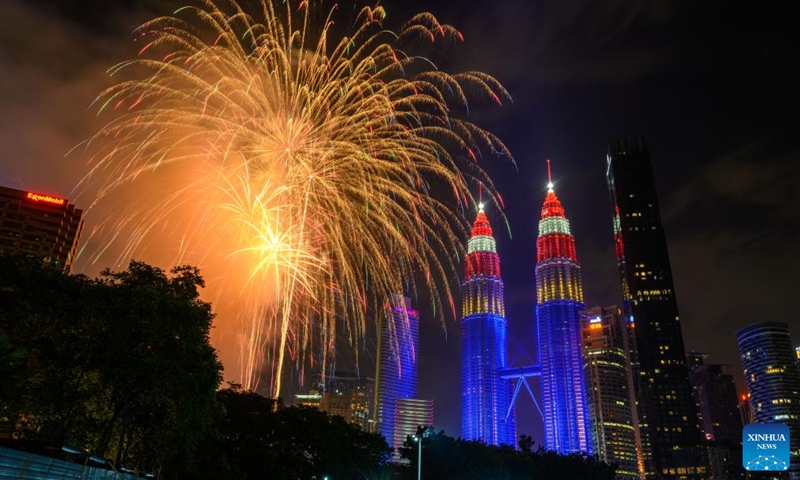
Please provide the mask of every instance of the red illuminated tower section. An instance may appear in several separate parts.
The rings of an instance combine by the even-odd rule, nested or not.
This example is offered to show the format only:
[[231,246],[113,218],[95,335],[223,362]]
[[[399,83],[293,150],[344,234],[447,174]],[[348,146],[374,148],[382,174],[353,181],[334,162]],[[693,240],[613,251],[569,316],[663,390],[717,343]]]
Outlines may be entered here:
[[[464,316],[475,313],[485,313],[505,317],[503,294],[503,284],[500,275],[500,261],[492,231],[488,219],[481,208],[474,222],[466,259],[464,302],[462,309]],[[477,278],[483,280],[479,282],[471,281]]]
[[542,209],[537,244],[536,282],[537,288],[537,304],[536,311],[541,369],[543,410],[546,445],[547,449],[566,454],[577,452],[594,453],[590,440],[589,419],[583,375],[581,322],[580,311],[584,309],[581,272],[577,259],[574,239],[562,205],[555,193],[550,181]]
[[510,383],[501,377],[501,370],[506,367],[507,360],[506,337],[506,324],[503,293],[503,282],[500,275],[500,261],[489,222],[481,207],[473,226],[467,250],[465,279],[462,288],[462,435],[465,440],[478,440],[494,445],[506,444],[516,445],[514,409],[510,406],[512,394]]

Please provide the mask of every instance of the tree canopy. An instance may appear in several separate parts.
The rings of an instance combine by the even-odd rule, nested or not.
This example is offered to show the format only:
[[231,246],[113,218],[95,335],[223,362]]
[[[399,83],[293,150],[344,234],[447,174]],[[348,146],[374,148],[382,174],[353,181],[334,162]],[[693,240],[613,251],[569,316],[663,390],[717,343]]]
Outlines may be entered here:
[[[597,461],[596,458],[581,454],[561,455],[555,452],[546,450],[541,446],[534,448],[535,444],[530,436],[522,436],[517,449],[508,445],[498,447],[475,441],[468,441],[447,436],[444,431],[423,438],[422,465],[424,479],[447,480],[479,480],[490,479],[515,480],[614,480],[616,467]],[[400,480],[416,480],[418,461],[418,443],[409,438],[400,450],[402,458],[407,460],[407,467],[399,470]]]
[[279,401],[265,398],[255,393],[243,391],[235,385],[218,393],[217,397],[223,413],[199,447],[198,462],[194,478],[265,480],[325,479],[373,479],[386,477],[390,467],[386,464],[391,450],[381,435],[362,431],[359,426],[346,422],[342,417],[329,415],[318,409],[302,406],[286,407]]
[[211,421],[222,368],[208,339],[213,317],[210,305],[198,299],[203,280],[195,267],[181,266],[168,272],[133,260],[125,271],[104,271],[98,279],[64,273],[21,257],[0,257],[0,384],[4,390],[0,406],[0,418],[6,418],[17,438],[74,446],[130,467],[152,470],[168,464],[190,462],[195,445]]

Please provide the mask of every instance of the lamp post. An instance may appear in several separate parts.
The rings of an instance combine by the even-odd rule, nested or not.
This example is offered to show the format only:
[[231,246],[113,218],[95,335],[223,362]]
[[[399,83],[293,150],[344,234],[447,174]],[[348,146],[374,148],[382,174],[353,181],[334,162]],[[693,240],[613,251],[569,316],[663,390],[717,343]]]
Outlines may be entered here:
[[418,442],[418,480],[421,480],[421,472],[422,450],[422,439],[430,435],[432,431],[432,427],[423,427],[420,433],[412,437]]

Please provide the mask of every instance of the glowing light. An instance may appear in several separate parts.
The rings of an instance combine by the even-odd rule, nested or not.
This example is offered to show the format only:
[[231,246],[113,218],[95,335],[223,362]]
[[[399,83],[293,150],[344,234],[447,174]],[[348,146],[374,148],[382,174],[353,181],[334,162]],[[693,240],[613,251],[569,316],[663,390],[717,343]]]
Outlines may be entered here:
[[34,202],[42,202],[51,204],[56,205],[65,205],[66,201],[65,199],[51,196],[50,195],[42,194],[31,192],[27,192],[26,198]]
[[475,162],[482,151],[513,158],[497,137],[464,120],[469,91],[497,101],[509,95],[495,79],[478,71],[450,75],[410,52],[419,39],[460,38],[459,32],[428,14],[415,15],[397,35],[383,28],[384,7],[363,8],[345,36],[337,39],[331,29],[335,8],[321,16],[304,1],[262,0],[251,13],[231,0],[218,7],[209,1],[145,23],[136,30],[144,44],[141,57],[110,69],[133,77],[105,90],[98,99],[99,110],[112,109],[113,118],[85,145],[93,151],[91,169],[82,183],[83,192],[94,195],[110,216],[92,232],[92,242],[102,245],[88,261],[113,254],[116,264],[135,256],[170,255],[162,262],[198,264],[208,281],[208,296],[218,313],[215,341],[241,353],[237,366],[226,363],[226,372],[251,390],[266,376],[272,396],[279,396],[284,363],[326,371],[334,358],[337,332],[346,332],[357,354],[367,319],[395,292],[424,289],[441,319],[444,305],[456,313],[451,291],[455,260],[437,253],[462,244],[467,225],[453,213],[452,204],[475,205],[470,187],[481,186],[482,194],[497,200],[490,180]]

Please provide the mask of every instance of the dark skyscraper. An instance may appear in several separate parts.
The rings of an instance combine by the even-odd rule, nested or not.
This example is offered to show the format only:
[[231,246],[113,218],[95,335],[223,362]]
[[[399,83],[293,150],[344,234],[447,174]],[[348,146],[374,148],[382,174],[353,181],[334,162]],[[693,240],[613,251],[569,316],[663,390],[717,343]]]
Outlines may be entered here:
[[462,437],[467,440],[480,440],[492,445],[516,445],[515,413],[511,405],[511,384],[501,377],[501,370],[507,366],[506,332],[507,327],[499,256],[489,222],[481,206],[473,225],[472,234],[468,243],[465,278],[462,288],[462,315],[461,328],[462,350]]
[[41,258],[44,262],[69,272],[77,251],[77,246],[83,226],[84,212],[68,202],[66,199],[45,194],[0,187],[0,254],[19,254]]
[[622,286],[624,312],[633,326],[634,366],[641,431],[648,475],[654,467],[663,478],[676,478],[682,472],[691,476],[705,474],[704,462],[679,449],[701,445],[701,433],[690,383],[666,240],[660,217],[658,201],[648,149],[643,139],[612,141],[607,156],[607,179],[612,203],[614,240]]
[[739,351],[750,396],[749,401],[752,408],[754,423],[784,423],[790,427],[790,445],[791,451],[789,473],[792,480],[800,479],[800,462],[797,457],[800,446],[800,372],[797,367],[795,353],[791,343],[789,328],[786,323],[776,322],[763,322],[750,325],[737,332]]
[[738,398],[734,376],[730,373],[727,365],[707,364],[704,359],[709,355],[696,352],[689,353],[690,379],[701,415],[702,428],[708,440],[736,445],[741,442],[742,430],[743,426],[738,406]]

